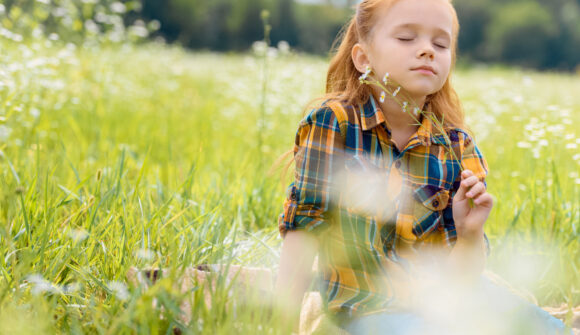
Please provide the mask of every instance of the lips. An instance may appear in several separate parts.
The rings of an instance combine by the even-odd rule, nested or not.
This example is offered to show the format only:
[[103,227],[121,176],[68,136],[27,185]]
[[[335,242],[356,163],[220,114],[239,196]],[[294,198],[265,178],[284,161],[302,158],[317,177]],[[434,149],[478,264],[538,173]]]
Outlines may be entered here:
[[426,72],[431,72],[433,74],[437,74],[433,67],[424,65],[425,66],[421,66],[413,68],[412,69],[413,71]]

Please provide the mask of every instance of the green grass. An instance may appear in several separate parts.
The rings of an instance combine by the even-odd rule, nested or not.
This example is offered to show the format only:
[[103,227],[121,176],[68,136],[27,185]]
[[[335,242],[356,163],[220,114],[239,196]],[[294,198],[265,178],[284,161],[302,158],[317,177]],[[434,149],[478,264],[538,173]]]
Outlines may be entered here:
[[[0,271],[0,333],[165,333],[178,324],[178,303],[186,298],[171,287],[171,282],[185,267],[206,263],[231,263],[277,268],[280,243],[277,232],[277,217],[281,210],[285,189],[278,176],[265,174],[279,155],[292,148],[296,127],[306,103],[322,92],[326,65],[323,59],[292,55],[269,60],[269,80],[265,118],[260,110],[262,83],[261,60],[251,55],[191,54],[176,48],[148,46],[114,49],[65,51],[3,42],[0,63]],[[489,68],[457,72],[455,81],[471,126],[490,166],[489,190],[496,198],[495,207],[485,227],[493,247],[487,267],[535,294],[541,304],[580,304],[580,226],[578,125],[580,118],[580,78],[568,75],[544,74]],[[260,307],[247,306],[232,314],[226,291],[222,284],[214,293],[220,303],[209,308],[198,302],[191,309],[198,319],[191,331],[215,334],[276,332],[277,319]],[[130,267],[160,266],[172,269],[172,275],[147,291],[129,287],[126,295],[114,282],[125,283],[126,270]],[[151,304],[155,297],[165,308],[164,317]],[[514,263],[526,265],[514,272]],[[256,146],[261,135],[264,146]]]

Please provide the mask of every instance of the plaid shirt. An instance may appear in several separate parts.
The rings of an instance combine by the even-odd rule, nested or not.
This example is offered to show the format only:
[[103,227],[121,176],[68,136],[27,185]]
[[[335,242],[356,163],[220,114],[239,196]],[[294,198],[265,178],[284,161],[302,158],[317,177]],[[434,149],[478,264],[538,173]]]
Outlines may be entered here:
[[290,186],[278,224],[282,237],[287,231],[300,229],[315,232],[320,244],[318,265],[322,277],[320,290],[329,311],[333,314],[348,316],[391,310],[403,293],[397,291],[396,279],[407,280],[390,270],[396,268],[413,277],[413,256],[424,255],[441,259],[441,253],[430,252],[435,245],[449,252],[457,239],[451,206],[453,197],[460,184],[460,166],[471,171],[483,181],[487,173],[487,165],[472,138],[462,129],[447,130],[452,149],[447,146],[444,135],[437,135],[429,118],[423,117],[420,126],[401,152],[392,141],[389,126],[372,96],[365,105],[354,106],[334,105],[347,111],[348,119],[339,123],[332,109],[325,105],[312,111],[300,122],[295,140],[294,157],[296,165],[295,180]]

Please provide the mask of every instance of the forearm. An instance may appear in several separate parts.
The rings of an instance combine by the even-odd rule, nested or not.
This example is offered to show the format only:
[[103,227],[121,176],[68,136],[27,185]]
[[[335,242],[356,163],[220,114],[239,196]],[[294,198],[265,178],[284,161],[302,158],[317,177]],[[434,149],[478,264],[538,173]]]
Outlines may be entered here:
[[279,270],[276,283],[276,305],[283,311],[282,315],[285,319],[284,322],[292,324],[294,326],[298,325],[300,310],[304,294],[309,286],[312,279],[312,265],[318,249],[318,243],[315,237],[310,233],[302,231],[291,231],[286,234],[282,249]]
[[450,272],[454,278],[463,283],[474,283],[479,278],[485,267],[486,256],[485,251],[485,244],[482,230],[480,235],[469,239],[458,237],[457,241],[448,258],[448,265]]

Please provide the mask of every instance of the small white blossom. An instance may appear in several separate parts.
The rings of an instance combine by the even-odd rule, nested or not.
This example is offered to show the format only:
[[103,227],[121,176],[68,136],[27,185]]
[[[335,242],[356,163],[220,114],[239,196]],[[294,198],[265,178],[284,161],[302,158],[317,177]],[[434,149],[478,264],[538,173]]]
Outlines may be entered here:
[[123,3],[117,2],[115,2],[111,4],[111,10],[115,13],[122,14],[126,12],[126,7]]
[[127,300],[129,297],[129,293],[127,288],[126,285],[121,282],[116,281],[112,281],[108,283],[108,287],[119,300]]
[[416,116],[418,116],[420,111],[421,110],[417,107],[416,106],[413,110],[413,114]]
[[155,255],[155,254],[152,250],[148,249],[140,249],[136,252],[136,256],[144,260],[152,260]]
[[89,235],[87,231],[83,229],[74,229],[69,232],[69,237],[75,242],[80,242],[86,239]]
[[408,104],[408,103],[406,100],[405,102],[403,102],[402,110],[405,114],[407,112]]
[[400,86],[398,87],[397,88],[393,93],[392,96],[395,97],[396,97],[399,92],[400,92],[401,88]]
[[365,73],[363,74],[359,77],[359,81],[362,83],[363,81],[367,79],[368,75],[371,73],[372,69],[368,66],[367,65]]
[[383,82],[386,86],[387,85],[389,76],[389,75],[388,71],[384,76],[383,78]]
[[382,104],[385,100],[386,94],[383,90],[380,97],[380,101]]
[[0,125],[0,141],[4,142],[8,140],[12,131],[12,129],[7,127],[8,126]]

